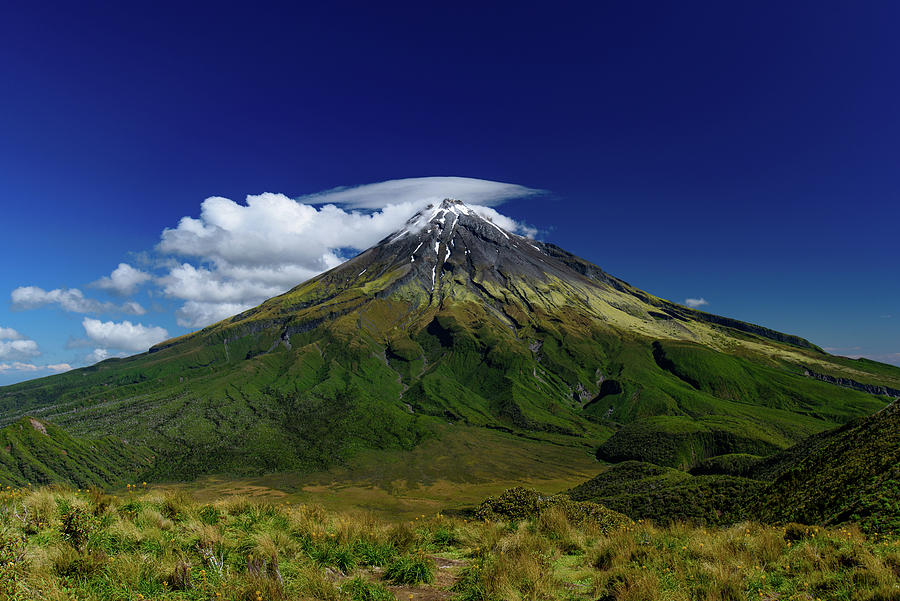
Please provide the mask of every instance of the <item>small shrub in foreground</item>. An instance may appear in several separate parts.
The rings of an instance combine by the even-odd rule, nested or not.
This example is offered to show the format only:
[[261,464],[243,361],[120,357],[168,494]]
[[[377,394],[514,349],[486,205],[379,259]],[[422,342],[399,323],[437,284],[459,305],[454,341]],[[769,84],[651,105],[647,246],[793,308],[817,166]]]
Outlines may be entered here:
[[26,557],[26,542],[23,536],[0,530],[0,598],[15,598],[19,588],[21,579],[28,567]]
[[60,531],[62,535],[76,550],[81,551],[87,541],[92,529],[91,518],[85,509],[81,507],[75,507],[69,509],[62,514]]
[[393,560],[386,568],[384,574],[386,579],[395,584],[404,584],[413,585],[423,583],[432,583],[434,580],[434,575],[435,565],[434,561],[422,553],[418,553],[399,557]]
[[395,601],[394,595],[383,585],[379,583],[369,582],[359,577],[345,580],[340,586],[340,591],[347,596],[353,601]]
[[398,554],[393,544],[387,543],[383,544],[366,540],[362,540],[355,545],[353,550],[354,554],[358,559],[360,564],[370,566],[384,566]]

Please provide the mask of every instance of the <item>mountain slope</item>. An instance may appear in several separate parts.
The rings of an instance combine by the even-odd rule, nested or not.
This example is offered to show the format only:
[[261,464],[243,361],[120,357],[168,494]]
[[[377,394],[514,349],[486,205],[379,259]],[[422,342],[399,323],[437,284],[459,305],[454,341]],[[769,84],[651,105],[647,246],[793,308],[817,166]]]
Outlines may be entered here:
[[854,521],[871,531],[900,532],[900,401],[895,401],[883,410],[828,431],[810,437],[791,447],[765,458],[729,455],[706,463],[692,475],[680,470],[634,461],[626,461],[606,468],[598,475],[567,492],[575,500],[597,502],[635,518],[650,518],[660,522],[691,520],[707,523],[731,523],[750,519],[779,523],[794,521],[806,524],[832,524]]
[[900,532],[900,400],[873,415],[862,418],[837,429],[811,437],[759,464],[751,473],[754,477],[773,480],[772,484],[759,499],[757,513],[764,519],[776,521],[797,521],[805,523],[838,523],[850,520],[861,522],[871,529]]
[[[557,247],[507,233],[460,201],[444,201],[417,214],[399,231],[349,261],[253,309],[189,335],[159,344],[147,353],[0,389],[0,411],[7,422],[27,413],[55,421],[77,435],[111,433],[148,446],[160,457],[151,476],[184,478],[203,473],[309,470],[350,461],[362,449],[409,449],[455,424],[498,429],[584,453],[602,446],[621,459],[644,459],[651,447],[666,449],[654,461],[683,468],[722,452],[768,452],[789,446],[802,438],[880,409],[900,387],[900,368],[834,357],[799,337],[681,307],[641,291]],[[837,385],[852,382],[864,388]]]
[[53,424],[30,417],[25,417],[12,424],[0,429],[0,485],[18,487],[22,486],[66,482],[82,487],[123,484],[129,476],[144,470],[153,460],[152,454],[145,448],[137,447],[112,437],[93,439],[74,438]]
[[749,519],[751,515],[750,508],[755,497],[767,487],[764,482],[747,478],[727,475],[705,475],[695,476],[683,471],[638,461],[626,461],[606,468],[595,477],[566,492],[573,500],[595,502],[626,514],[633,519],[650,519],[661,524],[684,521],[706,524],[728,524]]

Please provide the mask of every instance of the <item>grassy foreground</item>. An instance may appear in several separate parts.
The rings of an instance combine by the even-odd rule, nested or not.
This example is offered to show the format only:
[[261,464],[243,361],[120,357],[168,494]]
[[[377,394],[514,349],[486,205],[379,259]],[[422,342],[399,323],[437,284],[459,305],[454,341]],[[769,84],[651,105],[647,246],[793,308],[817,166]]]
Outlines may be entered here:
[[202,504],[183,494],[163,493],[139,486],[119,498],[96,491],[53,489],[7,489],[0,493],[0,599],[161,600],[262,600],[293,599],[373,601],[399,599],[513,600],[518,599],[575,600],[684,600],[801,599],[900,600],[900,539],[877,534],[865,536],[856,527],[819,528],[796,525],[776,527],[745,523],[722,529],[703,529],[680,525],[661,528],[649,523],[629,521],[612,512],[572,513],[570,505],[547,505],[537,513],[514,521],[470,519],[433,514],[398,523],[383,522],[366,513],[329,513],[318,506],[266,502],[235,497]]

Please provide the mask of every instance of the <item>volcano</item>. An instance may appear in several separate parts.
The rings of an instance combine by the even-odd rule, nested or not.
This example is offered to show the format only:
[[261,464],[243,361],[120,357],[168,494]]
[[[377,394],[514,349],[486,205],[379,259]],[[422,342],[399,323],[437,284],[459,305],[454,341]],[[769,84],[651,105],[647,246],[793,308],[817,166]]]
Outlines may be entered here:
[[182,479],[208,473],[253,473],[315,469],[352,463],[359,454],[374,449],[410,450],[427,440],[441,439],[460,427],[476,433],[502,432],[535,443],[562,446],[610,461],[639,460],[687,470],[707,458],[728,453],[771,454],[808,436],[879,410],[900,394],[900,369],[868,360],[832,356],[803,338],[693,309],[648,294],[556,246],[510,233],[491,221],[481,209],[449,199],[418,212],[401,229],[345,263],[243,313],[126,359],[109,359],[90,367],[0,389],[0,407],[4,424],[30,416],[55,423],[74,435],[96,437],[113,434],[151,452],[150,476]]

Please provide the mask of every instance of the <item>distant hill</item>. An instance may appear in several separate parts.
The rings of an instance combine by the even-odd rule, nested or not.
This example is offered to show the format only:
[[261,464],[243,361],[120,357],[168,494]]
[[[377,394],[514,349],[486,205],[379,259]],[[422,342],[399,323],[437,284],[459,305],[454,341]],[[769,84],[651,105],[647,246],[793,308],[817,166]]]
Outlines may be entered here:
[[575,500],[597,502],[635,518],[650,518],[664,522],[688,519],[708,523],[727,523],[750,519],[781,523],[793,521],[809,524],[831,524],[854,521],[870,530],[900,532],[900,401],[896,401],[883,410],[840,427],[813,436],[767,458],[744,455],[729,455],[709,459],[689,473],[648,463],[628,461],[608,467],[594,478],[567,492]]
[[146,470],[152,461],[152,454],[145,448],[135,447],[113,437],[94,439],[76,438],[69,435],[56,425],[30,417],[24,417],[0,430],[0,485],[18,487],[54,483],[67,483],[80,487],[117,485],[127,482],[127,477]]
[[[768,455],[810,436],[879,410],[900,392],[900,369],[878,363],[832,356],[800,337],[674,304],[642,291],[558,247],[508,233],[465,203],[448,200],[414,215],[405,227],[349,261],[249,310],[194,333],[159,344],[146,353],[0,389],[0,426],[28,415],[57,423],[73,436],[97,438],[111,434],[158,456],[145,478],[185,479],[208,473],[246,474],[290,470],[310,471],[350,462],[362,451],[376,449],[408,450],[458,424],[486,430],[499,430],[579,454],[598,449],[601,459],[635,460],[686,469],[724,453]],[[476,444],[469,459],[479,457]]]
[[688,521],[705,524],[729,524],[749,518],[748,508],[756,497],[765,487],[765,483],[755,480],[727,475],[711,475],[695,476],[680,470],[637,461],[627,461],[612,466],[585,483],[567,492],[568,496],[577,501],[592,501],[626,514],[633,519],[650,519],[663,524],[676,521]]
[[754,511],[763,519],[777,521],[797,521],[807,523],[837,523],[850,520],[863,523],[872,529],[889,529],[900,533],[900,400],[875,414],[855,421],[840,428],[811,437],[759,464],[751,474],[760,479],[768,479],[773,482],[759,499]]

